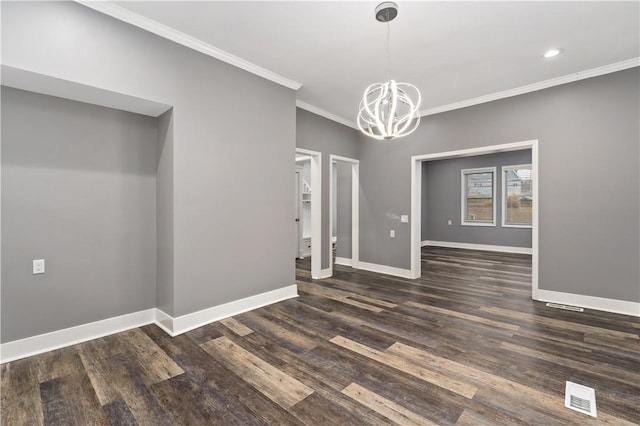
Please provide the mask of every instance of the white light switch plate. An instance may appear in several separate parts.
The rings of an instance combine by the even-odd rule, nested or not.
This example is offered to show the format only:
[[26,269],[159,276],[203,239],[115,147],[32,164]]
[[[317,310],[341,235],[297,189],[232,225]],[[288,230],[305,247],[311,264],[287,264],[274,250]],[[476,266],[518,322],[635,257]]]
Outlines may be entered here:
[[391,238],[395,238],[395,230],[390,230],[390,236]]
[[401,215],[400,218],[401,223],[408,223],[409,219],[408,220],[408,215]]
[[43,259],[39,259],[37,260],[33,260],[33,274],[43,274],[45,271],[45,260]]

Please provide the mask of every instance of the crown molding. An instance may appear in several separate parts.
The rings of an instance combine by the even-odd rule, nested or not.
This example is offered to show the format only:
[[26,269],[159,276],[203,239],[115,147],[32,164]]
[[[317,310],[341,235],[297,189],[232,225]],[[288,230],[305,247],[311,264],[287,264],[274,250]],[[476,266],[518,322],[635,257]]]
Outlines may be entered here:
[[[78,3],[109,16],[155,34],[249,72],[296,91],[303,85],[299,82],[289,79],[215,47],[191,36],[105,0],[74,0]],[[427,116],[489,102],[532,92],[560,85],[640,66],[640,58],[637,57],[611,64],[507,90],[420,111],[421,117]],[[357,130],[355,122],[341,117],[305,102],[297,100],[295,106]]]
[[627,69],[640,66],[640,58],[636,57],[631,59],[575,73],[531,84],[499,92],[466,100],[420,111],[421,117],[432,115],[444,112],[476,105],[528,93],[560,85]]
[[[533,92],[544,89],[586,79],[624,70],[640,66],[640,57],[634,58],[599,67],[539,82],[495,93],[462,101],[420,111],[420,116],[423,117],[476,105],[515,96]],[[297,106],[308,111],[353,128],[357,130],[355,123],[304,102],[298,100],[296,103]]]
[[298,90],[303,84],[284,77],[202,41],[158,22],[133,12],[127,9],[104,0],[99,1],[75,0],[78,3],[99,12],[157,35],[244,70],[281,85],[294,90]]
[[358,130],[355,122],[350,121],[327,111],[304,102],[296,99],[296,106],[300,108],[313,113],[321,116],[330,120],[337,122],[353,129]]

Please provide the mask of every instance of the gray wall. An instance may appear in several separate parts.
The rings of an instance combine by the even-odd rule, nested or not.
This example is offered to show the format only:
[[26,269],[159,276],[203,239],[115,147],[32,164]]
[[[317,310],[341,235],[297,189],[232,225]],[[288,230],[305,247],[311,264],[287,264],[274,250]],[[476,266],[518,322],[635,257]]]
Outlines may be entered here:
[[344,161],[336,161],[336,189],[335,222],[337,241],[336,252],[336,256],[351,259],[352,257],[352,175],[352,164]]
[[296,147],[322,152],[322,226],[322,257],[321,266],[324,270],[329,267],[330,260],[329,255],[331,237],[329,225],[330,215],[329,207],[330,169],[330,163],[329,158],[330,154],[338,155],[354,159],[358,159],[358,131],[297,107],[296,120]]
[[[154,307],[156,278],[156,179],[156,119],[139,115],[9,88],[2,87],[2,248],[3,258],[2,281],[2,342],[9,341]],[[45,275],[32,275],[32,259],[46,259]]]
[[156,161],[156,197],[157,225],[156,229],[157,245],[157,272],[156,295],[156,306],[164,312],[172,316],[174,315],[174,211],[173,205],[174,199],[174,191],[173,187],[174,177],[173,171],[174,151],[173,137],[174,133],[173,124],[173,111],[169,110],[158,118]]
[[[173,309],[166,308],[178,316],[290,285],[295,284],[295,265],[290,248],[273,242],[294,240],[291,210],[294,200],[293,181],[296,115],[294,91],[104,15],[73,2],[2,2],[2,60],[3,64],[173,106]],[[71,294],[67,294],[68,308],[76,307]],[[246,173],[246,169],[258,171],[260,177]],[[170,296],[160,297],[170,304]],[[252,191],[258,185],[261,191]]]
[[[429,240],[436,241],[481,244],[531,248],[531,229],[505,227],[501,227],[502,215],[502,178],[501,167],[505,166],[527,164],[531,164],[531,149],[470,157],[422,162],[422,241]],[[496,167],[496,226],[461,226],[461,169]],[[452,220],[452,225],[448,226],[448,220]]]
[[[361,136],[360,154],[361,214],[361,260],[408,269],[410,265],[410,234],[408,226],[400,226],[398,214],[410,211],[410,156],[536,139],[539,139],[539,239],[540,245],[539,288],[549,290],[630,301],[640,301],[640,280],[638,262],[640,255],[639,173],[640,141],[638,118],[640,114],[640,76],[639,67],[623,71],[476,106],[425,117],[414,134],[397,141],[376,141]],[[400,229],[395,239],[388,239],[388,229]]]

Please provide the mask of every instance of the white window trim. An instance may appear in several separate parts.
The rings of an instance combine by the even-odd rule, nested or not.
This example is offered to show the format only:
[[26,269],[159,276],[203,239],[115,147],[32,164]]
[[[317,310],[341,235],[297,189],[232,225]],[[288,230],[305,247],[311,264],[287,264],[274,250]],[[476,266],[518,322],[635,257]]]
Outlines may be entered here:
[[[496,209],[497,195],[496,191],[497,187],[497,167],[484,167],[486,168],[463,169],[461,171],[461,226],[487,226],[496,227],[496,215],[497,207]],[[483,173],[487,172],[493,172],[493,188],[492,192],[493,204],[493,214],[491,222],[469,221],[466,220],[466,178],[466,174]]]
[[[502,215],[501,222],[501,226],[505,228],[514,228],[531,229],[533,225],[521,224],[506,224],[506,209],[507,207],[506,198],[507,188],[506,190],[507,181],[505,178],[505,171],[512,170],[522,168],[530,168],[532,173],[531,177],[532,183],[535,187],[535,176],[533,175],[533,171],[532,164],[522,164],[518,165],[501,166],[501,170],[502,190],[501,198],[502,210],[501,208]],[[533,199],[533,204],[537,201]]]

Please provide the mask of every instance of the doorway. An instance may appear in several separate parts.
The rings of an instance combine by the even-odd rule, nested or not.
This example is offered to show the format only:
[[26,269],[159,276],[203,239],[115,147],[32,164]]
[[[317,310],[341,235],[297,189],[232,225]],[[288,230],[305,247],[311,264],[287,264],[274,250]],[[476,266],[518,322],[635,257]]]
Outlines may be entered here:
[[[296,168],[295,173],[296,201],[294,226],[296,227],[294,247],[297,248],[296,257],[300,257],[301,253],[311,255],[311,275],[313,279],[319,279],[321,275],[321,153],[296,147]],[[308,166],[308,175],[305,175],[305,162]]]
[[[330,266],[329,275],[333,275],[334,253],[334,242],[338,246],[334,263],[359,268],[359,160],[330,154],[330,206],[329,210],[330,214],[329,229],[332,240],[329,246]],[[349,221],[347,226],[342,226],[341,222]],[[345,191],[349,192],[344,196]],[[338,232],[344,230],[346,232]]]
[[526,149],[531,149],[531,173],[533,180],[532,231],[532,299],[538,300],[539,233],[538,212],[539,197],[538,178],[538,140],[527,141],[462,150],[414,156],[411,157],[411,260],[410,277],[414,279],[421,277],[421,258],[422,194],[422,162],[427,161],[473,156]]

